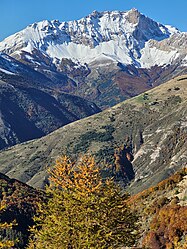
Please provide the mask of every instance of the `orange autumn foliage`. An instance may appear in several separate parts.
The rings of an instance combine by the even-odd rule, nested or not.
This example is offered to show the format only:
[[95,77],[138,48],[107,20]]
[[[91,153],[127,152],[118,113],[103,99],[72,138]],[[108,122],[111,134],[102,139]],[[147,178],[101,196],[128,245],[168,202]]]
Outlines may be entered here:
[[71,161],[67,156],[57,158],[55,168],[51,170],[49,170],[50,178],[49,177],[50,182],[56,186],[60,187],[67,190],[68,189],[76,189],[78,190],[80,194],[85,195],[96,192],[102,184],[102,180],[98,166],[97,168],[93,157],[83,157],[81,161],[80,161],[77,166],[76,163]]
[[[165,249],[182,248],[186,248],[181,239],[184,240],[186,239],[187,223],[187,207],[185,206],[173,205],[175,206],[169,205],[162,207],[158,212],[157,212],[152,221],[150,225],[150,231],[145,237],[143,242],[144,246],[147,246],[154,249],[161,248],[166,245]],[[181,247],[178,247],[180,243]]]
[[54,168],[50,171],[50,185],[47,190],[50,197],[48,203],[41,206],[37,216],[35,217],[36,225],[32,228],[33,237],[30,241],[28,249],[41,249],[45,248],[52,249],[57,248],[62,249],[66,248],[73,249],[111,249],[123,246],[130,246],[134,245],[139,235],[137,231],[139,227],[137,214],[131,211],[126,202],[129,194],[123,193],[120,187],[112,179],[103,181],[101,174],[100,169],[96,164],[94,158],[86,156],[77,162],[73,162],[69,157],[65,156],[58,159]]

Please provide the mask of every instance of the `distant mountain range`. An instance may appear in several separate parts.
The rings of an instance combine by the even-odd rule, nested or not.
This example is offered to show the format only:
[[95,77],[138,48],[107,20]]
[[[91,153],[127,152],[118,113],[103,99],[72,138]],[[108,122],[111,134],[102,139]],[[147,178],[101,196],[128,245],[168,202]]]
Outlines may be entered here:
[[181,32],[175,28],[167,25],[165,26],[145,16],[135,9],[128,11],[113,11],[99,12],[95,11],[80,20],[67,22],[51,21],[44,21],[32,24],[27,27],[23,30],[7,38],[0,43],[0,51],[9,55],[29,66],[36,72],[40,73],[52,81],[54,85],[63,91],[83,97],[93,101],[102,108],[106,108],[130,97],[134,96],[166,81],[174,76],[185,73],[187,64],[187,33]]
[[[115,11],[99,12],[95,11],[86,17],[77,21],[63,22],[46,20],[41,22],[32,24],[23,30],[5,39],[0,45],[0,50],[20,59],[23,56],[25,60],[35,63],[35,67],[42,65],[41,56],[39,61],[36,60],[36,52],[44,56],[43,60],[51,60],[57,67],[63,58],[71,59],[72,61],[80,63],[92,64],[96,62],[102,63],[104,61],[120,63],[127,65],[133,65],[138,68],[150,68],[156,65],[161,66],[171,64],[177,59],[184,63],[183,64],[187,63],[187,59],[184,53],[186,42],[186,34],[179,31],[175,28],[158,23],[140,13],[137,9],[133,9],[126,12]],[[175,36],[175,43],[173,41]],[[183,47],[181,45],[183,41]]]

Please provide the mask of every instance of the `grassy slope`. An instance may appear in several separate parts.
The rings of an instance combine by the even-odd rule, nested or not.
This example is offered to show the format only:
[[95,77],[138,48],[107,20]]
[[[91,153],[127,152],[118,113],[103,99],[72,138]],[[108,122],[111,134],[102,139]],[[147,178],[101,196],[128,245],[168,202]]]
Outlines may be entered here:
[[114,163],[114,149],[124,144],[131,145],[135,156],[133,166],[136,174],[135,181],[132,182],[130,189],[134,193],[142,190],[164,179],[178,169],[184,166],[187,154],[186,150],[187,132],[186,133],[187,122],[186,118],[187,114],[187,77],[181,76],[152,90],[117,105],[100,113],[65,126],[42,138],[21,144],[4,151],[0,152],[0,170],[4,173],[28,183],[34,186],[42,186],[46,179],[46,167],[53,164],[56,157],[62,154],[69,154],[76,157],[84,153],[90,153],[95,155],[97,160],[101,162],[104,161],[111,165]]

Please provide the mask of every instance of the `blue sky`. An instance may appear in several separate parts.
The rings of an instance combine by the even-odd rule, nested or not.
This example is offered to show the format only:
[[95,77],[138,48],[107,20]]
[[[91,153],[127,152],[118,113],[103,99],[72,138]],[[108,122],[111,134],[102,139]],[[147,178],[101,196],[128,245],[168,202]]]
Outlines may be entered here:
[[169,24],[176,27],[182,31],[187,31],[187,20],[186,16],[187,10],[187,0],[0,0],[0,41],[12,34],[24,28],[28,25],[35,22],[47,19],[48,20],[58,19],[60,21],[65,21],[79,19],[89,14],[94,10],[102,11],[107,10],[128,10],[134,7],[147,16],[163,24]]

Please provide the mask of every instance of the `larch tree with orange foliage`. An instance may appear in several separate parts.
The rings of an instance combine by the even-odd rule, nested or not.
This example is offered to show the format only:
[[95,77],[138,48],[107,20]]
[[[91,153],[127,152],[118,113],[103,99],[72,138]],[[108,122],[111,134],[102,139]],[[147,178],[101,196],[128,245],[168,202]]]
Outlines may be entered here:
[[28,248],[31,249],[35,248],[62,249],[93,249],[116,248],[119,246],[130,246],[134,245],[138,234],[137,216],[133,213],[127,205],[126,201],[128,194],[123,194],[119,186],[117,186],[113,180],[109,180],[103,181],[101,175],[99,168],[97,167],[93,157],[84,157],[77,163],[71,161],[68,157],[65,156],[58,159],[54,168],[50,172],[50,185],[47,190],[48,194],[50,195],[50,199],[47,205],[42,205],[36,219],[36,226],[32,229],[33,235]]

